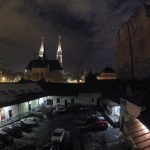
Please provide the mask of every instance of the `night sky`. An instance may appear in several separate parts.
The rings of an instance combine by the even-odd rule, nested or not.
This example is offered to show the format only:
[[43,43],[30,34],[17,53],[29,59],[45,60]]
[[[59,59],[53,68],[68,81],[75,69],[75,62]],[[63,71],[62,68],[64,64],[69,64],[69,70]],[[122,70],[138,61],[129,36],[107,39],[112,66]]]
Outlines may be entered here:
[[88,70],[92,70],[96,72],[100,72],[104,67],[109,66],[115,68],[115,58],[114,54],[115,48],[115,35],[119,28],[122,23],[127,21],[130,16],[144,3],[150,1],[150,0],[145,1],[139,0],[0,0],[0,56],[5,64],[6,64],[14,71],[24,71],[25,68],[30,60],[38,57],[38,52],[40,48],[41,40],[41,36],[45,36],[45,42],[46,52],[49,59],[55,59],[56,52],[58,44],[58,35],[60,34],[62,37],[63,61],[64,61],[64,70],[69,71],[73,70],[77,63],[86,64]]

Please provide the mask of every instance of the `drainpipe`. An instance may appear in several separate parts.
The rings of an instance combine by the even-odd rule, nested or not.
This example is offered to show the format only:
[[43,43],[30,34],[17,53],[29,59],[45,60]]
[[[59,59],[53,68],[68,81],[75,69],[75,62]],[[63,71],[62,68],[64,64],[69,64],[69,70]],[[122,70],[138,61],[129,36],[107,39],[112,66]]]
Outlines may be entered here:
[[131,71],[131,79],[134,85],[135,78],[134,75],[134,66],[133,55],[133,51],[131,38],[131,34],[128,22],[127,24],[128,34],[129,41],[130,55]]

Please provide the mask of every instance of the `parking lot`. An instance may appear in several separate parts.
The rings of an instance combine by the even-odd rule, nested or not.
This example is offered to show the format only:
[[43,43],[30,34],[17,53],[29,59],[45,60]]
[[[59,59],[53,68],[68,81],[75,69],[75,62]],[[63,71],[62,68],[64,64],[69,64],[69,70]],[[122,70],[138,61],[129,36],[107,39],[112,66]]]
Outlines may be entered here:
[[65,138],[64,138],[63,142],[60,147],[60,150],[90,150],[109,149],[122,150],[124,149],[122,143],[121,145],[122,139],[122,135],[118,128],[117,130],[109,125],[107,129],[105,130],[93,131],[89,130],[88,126],[86,124],[86,118],[91,114],[96,113],[96,111],[94,110],[87,110],[83,112],[69,113],[60,114],[62,113],[52,115],[48,118],[39,120],[38,126],[34,127],[33,126],[33,131],[31,133],[27,133],[23,132],[23,137],[21,138],[14,138],[14,143],[10,145],[5,145],[2,149],[6,150],[11,149],[11,150],[34,149],[41,150],[43,146],[47,143],[50,143],[50,140],[54,129],[59,128],[64,128],[66,132]]

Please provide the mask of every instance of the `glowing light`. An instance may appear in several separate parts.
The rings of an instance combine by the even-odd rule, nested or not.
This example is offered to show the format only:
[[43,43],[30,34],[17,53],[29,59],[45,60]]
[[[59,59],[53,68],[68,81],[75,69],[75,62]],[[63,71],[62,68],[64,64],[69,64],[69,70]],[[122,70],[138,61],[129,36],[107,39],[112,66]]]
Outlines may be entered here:
[[4,77],[2,77],[2,82],[5,82],[6,80],[6,78]]
[[42,105],[40,104],[44,103],[44,98],[39,98],[39,104]]
[[39,57],[43,57],[44,53],[44,37],[42,37],[42,41],[39,53]]

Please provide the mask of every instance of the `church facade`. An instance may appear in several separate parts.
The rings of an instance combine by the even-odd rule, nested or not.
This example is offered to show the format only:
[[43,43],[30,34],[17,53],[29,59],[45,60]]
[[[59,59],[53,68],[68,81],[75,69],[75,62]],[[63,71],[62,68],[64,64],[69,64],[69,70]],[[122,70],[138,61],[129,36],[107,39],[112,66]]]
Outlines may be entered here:
[[53,60],[47,59],[45,50],[44,41],[44,37],[42,37],[42,39],[41,46],[39,51],[38,58],[36,59],[30,60],[30,61],[25,70],[24,77],[27,80],[38,81],[43,80],[49,82],[62,82],[64,81],[63,74],[63,63],[62,54],[61,41],[61,37],[59,36],[58,50],[57,51],[56,55],[56,59]]

